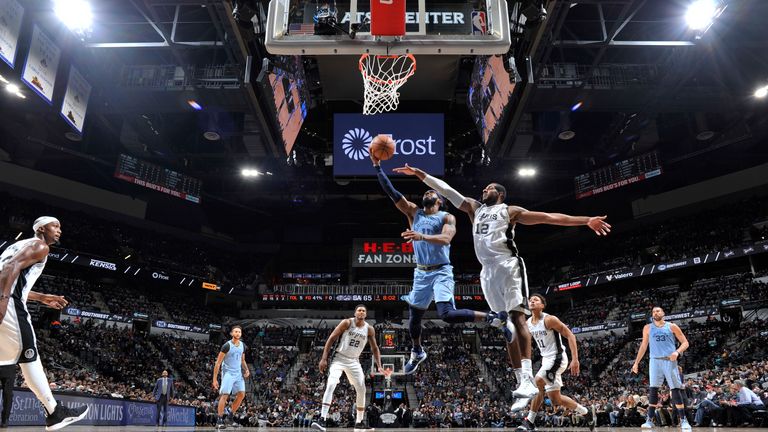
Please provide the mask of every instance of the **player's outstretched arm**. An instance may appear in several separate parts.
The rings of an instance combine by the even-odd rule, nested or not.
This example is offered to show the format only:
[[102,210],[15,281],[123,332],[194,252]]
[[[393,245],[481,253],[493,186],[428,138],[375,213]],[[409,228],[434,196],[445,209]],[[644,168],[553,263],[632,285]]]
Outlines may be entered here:
[[369,326],[368,335],[368,342],[370,345],[373,356],[377,369],[378,373],[383,373],[383,370],[381,360],[381,356],[379,348],[376,340],[374,327]]
[[326,342],[321,359],[319,363],[319,369],[321,373],[324,373],[327,366],[327,361],[331,348],[335,342],[341,335],[345,331],[349,328],[351,324],[349,319],[344,319],[338,324],[331,334]]
[[431,176],[419,168],[412,167],[407,164],[403,167],[395,168],[394,171],[398,173],[417,177],[440,194],[444,196],[456,207],[472,216],[473,216],[476,209],[480,207],[480,203],[476,200],[463,196],[444,181]]
[[677,339],[680,343],[680,345],[675,352],[670,355],[670,360],[676,361],[682,353],[688,349],[689,343],[686,337],[680,328],[677,324],[672,323],[670,326],[671,330]]
[[643,330],[643,338],[639,348],[637,356],[635,361],[632,367],[632,372],[636,374],[639,373],[639,364],[644,356],[648,346],[649,340],[650,328],[650,324],[646,324]]
[[417,205],[409,201],[398,191],[394,187],[389,179],[383,171],[380,164],[382,162],[371,153],[370,155],[373,165],[377,172],[377,176],[379,183],[385,192],[395,204],[398,209],[408,217],[409,221],[409,225],[418,209]]
[[574,216],[558,213],[550,213],[530,211],[518,206],[509,206],[508,209],[510,220],[525,225],[547,224],[551,225],[568,226],[577,226],[586,225],[598,235],[604,236],[609,234],[611,230],[611,225],[604,221],[607,216],[598,216],[594,217],[580,216]]
[[580,367],[577,343],[575,336],[567,326],[558,318],[549,314],[545,319],[545,327],[554,331],[555,331],[567,339],[572,358],[569,367],[571,374],[575,376],[580,373]]

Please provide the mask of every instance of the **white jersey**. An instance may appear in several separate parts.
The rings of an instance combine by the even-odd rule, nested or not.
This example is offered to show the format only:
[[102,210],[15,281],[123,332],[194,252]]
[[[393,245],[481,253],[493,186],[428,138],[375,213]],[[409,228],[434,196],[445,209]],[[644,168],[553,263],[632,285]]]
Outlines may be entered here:
[[540,351],[542,358],[554,358],[564,353],[564,345],[562,341],[562,337],[559,333],[545,327],[545,319],[549,314],[542,312],[540,320],[535,324],[533,324],[533,316],[527,319],[527,325],[530,333]]
[[[13,283],[10,294],[14,298],[19,299],[24,303],[26,303],[28,295],[33,286],[44,270],[47,260],[47,256],[43,261],[36,263],[25,269],[22,269],[17,279]],[[16,242],[4,250],[0,256],[0,270],[2,270],[5,264],[9,261],[21,250],[32,242],[39,241],[35,238],[31,238]]]
[[358,359],[367,343],[369,325],[367,322],[361,327],[356,327],[354,318],[350,318],[350,326],[341,336],[336,349],[336,353],[344,356],[348,358]]
[[477,257],[481,264],[491,263],[495,263],[504,258],[508,258],[512,256],[517,256],[517,248],[514,242],[514,224],[510,224],[508,209],[508,205],[502,203],[497,205],[489,206],[484,204],[475,211],[473,226],[473,231],[474,247]]

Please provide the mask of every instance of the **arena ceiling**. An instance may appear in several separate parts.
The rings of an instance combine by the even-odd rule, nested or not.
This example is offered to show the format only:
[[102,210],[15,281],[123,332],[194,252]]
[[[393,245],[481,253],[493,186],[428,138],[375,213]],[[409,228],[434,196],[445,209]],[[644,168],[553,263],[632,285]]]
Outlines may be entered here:
[[[609,0],[543,1],[548,16],[541,23],[521,27],[510,53],[524,82],[519,83],[496,140],[484,147],[467,113],[466,96],[471,61],[464,61],[456,72],[456,86],[451,100],[407,102],[403,110],[447,113],[448,175],[465,188],[475,188],[493,178],[510,183],[517,190],[520,201],[534,205],[572,197],[573,177],[591,169],[657,147],[681,173],[669,186],[696,180],[689,165],[707,161],[710,176],[764,162],[767,155],[755,144],[764,138],[766,104],[750,97],[757,85],[768,80],[768,61],[763,54],[768,42],[768,29],[761,20],[768,15],[768,2],[757,0],[730,1],[725,11],[699,40],[682,19],[688,0]],[[379,194],[376,182],[335,182],[324,160],[332,152],[330,120],[333,111],[359,111],[359,104],[352,101],[325,102],[318,73],[308,61],[308,78],[315,81],[312,107],[289,164],[251,77],[266,52],[249,18],[267,4],[251,0],[239,1],[237,18],[231,0],[106,0],[93,3],[95,21],[92,33],[80,41],[57,23],[48,0],[31,0],[30,20],[43,23],[74,49],[69,50],[95,85],[88,127],[81,141],[66,139],[67,128],[51,108],[32,96],[21,103],[3,96],[0,103],[4,114],[2,148],[7,160],[121,191],[128,187],[111,178],[117,153],[126,152],[202,179],[207,195],[238,206],[258,208],[266,198],[292,202],[295,197],[309,197],[313,200]],[[275,173],[255,184],[238,176],[244,162]],[[533,182],[516,178],[515,171],[522,164],[538,165],[540,176]],[[557,138],[566,129],[576,133],[570,141]],[[190,108],[186,101],[195,100],[205,108],[200,112]],[[211,142],[202,135],[213,130],[222,138]],[[417,194],[421,185],[407,184],[402,187]],[[525,0],[520,6],[530,14],[533,1]],[[714,134],[704,141],[695,138],[708,130]],[[12,76],[14,72],[2,64],[0,74]],[[583,105],[573,113],[570,108],[579,101]]]

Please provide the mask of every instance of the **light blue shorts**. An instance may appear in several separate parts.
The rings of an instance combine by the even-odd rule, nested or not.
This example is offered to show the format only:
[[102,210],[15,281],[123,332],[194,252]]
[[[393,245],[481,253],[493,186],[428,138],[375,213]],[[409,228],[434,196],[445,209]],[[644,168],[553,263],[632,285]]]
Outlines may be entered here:
[[454,286],[453,269],[451,265],[446,265],[436,270],[428,271],[414,269],[414,276],[413,287],[411,291],[408,295],[402,296],[402,300],[406,301],[409,305],[419,309],[428,309],[432,301],[439,302],[449,302],[454,305]]
[[223,373],[221,383],[219,394],[228,394],[243,392],[245,391],[244,379],[241,373]]
[[682,382],[678,368],[678,363],[675,361],[651,358],[649,366],[649,387],[660,387],[666,378],[667,385],[671,389],[679,389],[683,387]]

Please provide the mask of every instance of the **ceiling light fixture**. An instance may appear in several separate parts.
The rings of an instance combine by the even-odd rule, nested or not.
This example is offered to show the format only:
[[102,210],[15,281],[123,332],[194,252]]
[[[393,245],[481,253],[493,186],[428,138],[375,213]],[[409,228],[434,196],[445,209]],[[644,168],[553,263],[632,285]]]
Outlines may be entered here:
[[536,169],[531,167],[523,167],[518,170],[518,176],[523,177],[532,177],[536,175]]
[[77,33],[82,34],[89,32],[92,28],[93,16],[90,4],[84,0],[54,0],[54,12],[63,23],[71,30]]
[[768,94],[768,84],[764,86],[759,88],[754,92],[754,96],[757,98],[763,98],[767,96]]

